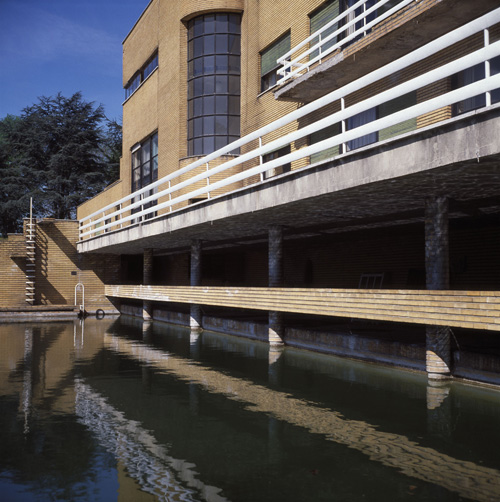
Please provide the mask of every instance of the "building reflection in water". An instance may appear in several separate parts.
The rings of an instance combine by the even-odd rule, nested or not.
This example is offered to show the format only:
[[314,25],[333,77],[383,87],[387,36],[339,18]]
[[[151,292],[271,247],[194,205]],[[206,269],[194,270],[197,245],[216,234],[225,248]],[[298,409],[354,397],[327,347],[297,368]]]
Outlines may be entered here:
[[[336,372],[336,378],[346,384],[339,392],[349,395],[349,387],[364,379],[363,384],[374,391],[381,388],[380,381],[372,380],[373,373],[358,372],[355,365],[332,365],[332,358],[304,353],[293,349],[273,348],[246,340],[237,340],[208,332],[197,334],[149,324],[104,319],[37,325],[0,326],[0,396],[4,401],[3,419],[5,430],[15,430],[17,421],[24,442],[17,454],[0,461],[0,472],[21,472],[25,464],[43,458],[51,444],[61,443],[61,423],[75,431],[72,446],[80,453],[65,460],[67,453],[55,453],[66,468],[55,474],[48,462],[24,480],[37,486],[50,477],[62,492],[71,493],[72,487],[83,479],[96,481],[106,470],[99,471],[94,458],[104,456],[120,491],[137,490],[137,501],[147,493],[154,499],[226,501],[227,496],[221,483],[225,476],[213,476],[210,470],[198,464],[194,448],[203,449],[199,442],[204,436],[225,449],[222,437],[235,424],[215,423],[212,416],[197,425],[196,419],[203,415],[208,407],[217,407],[217,421],[236,412],[264,417],[268,429],[259,441],[265,449],[261,451],[269,466],[286,463],[290,427],[361,453],[375,465],[385,466],[411,478],[435,485],[472,500],[494,500],[500,491],[500,471],[420,443],[404,434],[373,425],[366,420],[349,418],[336,409],[307,400],[297,391],[290,391],[290,373],[294,367],[302,368],[301,378],[310,378],[312,391],[322,372]],[[421,399],[426,415],[427,434],[447,443],[453,442],[453,382],[429,382],[425,388],[417,378],[415,385],[400,382],[387,373],[386,380],[393,386],[402,385],[400,394]],[[241,377],[246,363],[262,368],[262,378]],[[231,370],[210,357],[225,352],[224,361],[235,355]],[[115,373],[128,375],[129,368],[139,368],[138,378],[123,380],[115,379]],[[185,410],[172,408],[175,401],[181,404],[184,400],[191,417],[187,423]],[[17,415],[9,412],[6,401],[17,398]],[[226,453],[211,451],[214,461]],[[244,443],[232,446],[246,454]],[[183,430],[194,437],[175,435]],[[186,452],[186,460],[174,451]],[[169,427],[177,432],[166,436]],[[313,465],[308,473],[317,474]],[[146,417],[148,425],[137,417]],[[147,413],[143,406],[153,406]]]

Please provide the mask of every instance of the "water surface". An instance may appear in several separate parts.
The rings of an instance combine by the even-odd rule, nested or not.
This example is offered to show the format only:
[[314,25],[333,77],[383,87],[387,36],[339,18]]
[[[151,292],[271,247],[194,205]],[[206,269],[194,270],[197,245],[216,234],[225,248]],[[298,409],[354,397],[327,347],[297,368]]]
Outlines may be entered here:
[[0,500],[13,501],[243,501],[307,501],[468,500],[489,501],[500,500],[500,391],[454,382],[431,387],[423,375],[287,348],[278,352],[261,343],[208,332],[193,337],[188,330],[161,323],[146,325],[136,319],[126,318],[35,324],[0,324]]

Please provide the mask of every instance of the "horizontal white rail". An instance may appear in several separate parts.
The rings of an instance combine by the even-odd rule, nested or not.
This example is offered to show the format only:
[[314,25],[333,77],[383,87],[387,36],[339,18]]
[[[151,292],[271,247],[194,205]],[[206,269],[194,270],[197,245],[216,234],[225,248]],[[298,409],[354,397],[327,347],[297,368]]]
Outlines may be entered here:
[[[277,63],[283,66],[277,71],[282,77],[277,81],[277,85],[282,84],[305,72],[309,71],[310,67],[338,49],[342,48],[358,37],[366,35],[372,27],[388,18],[398,11],[416,0],[403,0],[392,8],[367,23],[366,18],[388,2],[390,0],[381,0],[368,9],[361,9],[361,13],[348,22],[342,22],[349,15],[366,4],[368,0],[361,0],[340,14],[278,59]],[[316,38],[320,38],[318,42],[307,50],[299,54],[290,60],[290,58],[306,45]],[[321,35],[323,32],[341,22],[342,26],[329,35],[323,38]],[[324,48],[325,45],[338,37],[342,38],[330,47]],[[314,51],[318,51],[318,55],[309,59],[308,61],[302,61],[309,57]],[[355,29],[356,24],[362,24],[359,28]]]
[[[273,160],[263,163],[214,183],[210,178],[232,167],[241,166],[246,162],[260,158],[264,155],[336,123],[343,123],[351,117],[408,93],[500,55],[500,41],[492,44],[367,99],[341,110],[311,124],[243,154],[176,184],[171,181],[256,139],[329,104],[339,100],[355,91],[403,69],[475,33],[479,32],[500,21],[500,12],[499,8],[403,57],[315,101],[197,161],[153,183],[98,210],[80,221],[80,239],[88,238],[124,224],[154,213],[199,196],[241,181],[292,161],[300,159],[400,123],[465,99],[500,88],[500,75],[489,76],[479,81],[350,130],[346,130],[340,134]],[[175,197],[173,193],[187,188],[200,180],[207,180],[206,185]],[[152,195],[147,195],[151,190],[160,187],[164,188]],[[166,196],[170,199],[158,205],[158,199]],[[130,210],[142,207],[136,213],[130,214]],[[145,204],[156,204],[144,209]],[[114,212],[105,214],[109,209]],[[119,205],[120,210],[114,210]]]

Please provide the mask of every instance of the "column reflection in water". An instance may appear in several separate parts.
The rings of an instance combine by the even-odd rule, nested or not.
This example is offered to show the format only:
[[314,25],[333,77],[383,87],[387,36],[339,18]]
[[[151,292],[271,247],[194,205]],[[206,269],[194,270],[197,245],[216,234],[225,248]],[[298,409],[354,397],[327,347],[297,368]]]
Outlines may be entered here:
[[449,381],[438,381],[429,380],[427,387],[427,392],[426,396],[427,402],[427,418],[428,432],[432,434],[441,436],[444,438],[451,438],[451,431],[452,413],[450,392],[451,386]]
[[[24,326],[6,341],[0,324],[0,419],[3,425],[0,490],[6,473],[14,472],[45,502],[51,499],[39,491],[40,481],[62,500],[85,500],[75,495],[81,489],[88,500],[116,500],[116,493],[125,494],[132,484],[138,492],[146,492],[157,499],[254,502],[273,501],[387,500],[393,496],[399,500],[494,500],[500,492],[500,461],[494,447],[499,441],[500,393],[487,389],[457,384],[437,385],[421,375],[286,348],[278,352],[265,344],[204,331],[200,337],[192,337],[189,330],[155,322],[144,337],[142,320],[125,319],[115,322],[85,321],[85,344],[75,347],[74,324],[60,324],[29,333]],[[28,434],[24,434],[24,399],[29,389],[32,413]],[[108,485],[111,496],[98,491]],[[32,384],[26,388],[29,373]]]

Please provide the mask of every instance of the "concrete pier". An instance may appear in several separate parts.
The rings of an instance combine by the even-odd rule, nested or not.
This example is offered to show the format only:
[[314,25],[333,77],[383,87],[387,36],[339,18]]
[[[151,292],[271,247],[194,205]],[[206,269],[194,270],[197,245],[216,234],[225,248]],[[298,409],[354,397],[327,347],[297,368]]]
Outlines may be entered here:
[[[200,286],[201,284],[202,249],[202,241],[197,239],[192,241],[191,246],[190,282],[191,286]],[[202,332],[202,319],[201,306],[198,304],[191,304],[190,309],[190,327],[192,332]]]
[[[143,285],[151,285],[152,281],[153,273],[153,248],[144,249],[143,256]],[[143,304],[143,317],[144,321],[152,321],[152,302],[144,299]]]
[[[425,203],[425,247],[426,285],[428,290],[449,290],[449,242],[448,219],[448,199],[444,197],[428,197]],[[429,379],[446,379],[450,377],[451,369],[450,328],[445,326],[426,325],[426,368]]]
[[[271,226],[269,229],[268,266],[269,288],[283,287],[283,230],[281,226]],[[268,318],[268,340],[270,345],[283,345],[284,330],[282,313],[277,311],[269,311]]]

